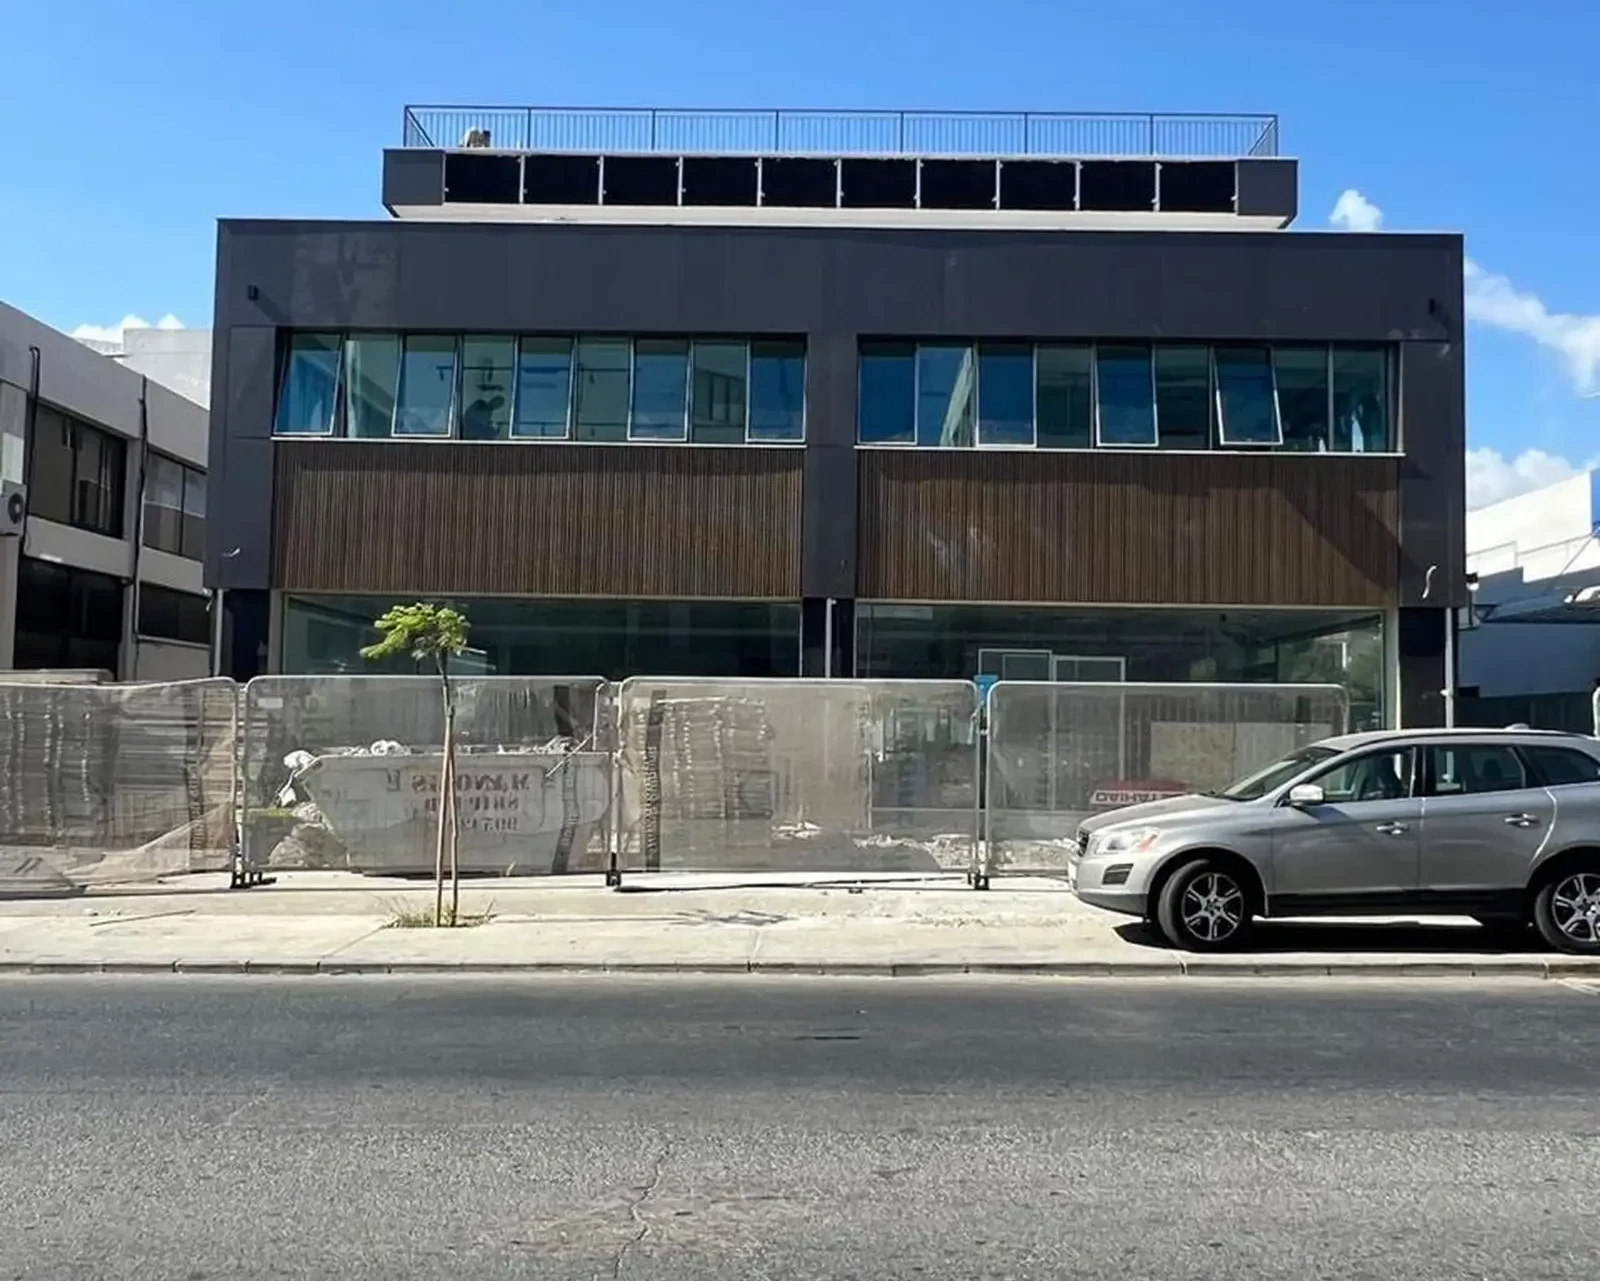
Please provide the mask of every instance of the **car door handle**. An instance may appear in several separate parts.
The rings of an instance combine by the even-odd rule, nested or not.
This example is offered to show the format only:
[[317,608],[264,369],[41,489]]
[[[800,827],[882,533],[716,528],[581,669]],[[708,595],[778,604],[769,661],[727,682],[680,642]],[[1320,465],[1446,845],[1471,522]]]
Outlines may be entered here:
[[1532,814],[1522,813],[1509,816],[1503,820],[1505,824],[1520,828],[1525,828],[1536,826],[1539,822],[1538,817]]
[[1409,829],[1409,825],[1405,823],[1396,821],[1391,821],[1377,824],[1374,829],[1377,833],[1397,836],[1405,834]]

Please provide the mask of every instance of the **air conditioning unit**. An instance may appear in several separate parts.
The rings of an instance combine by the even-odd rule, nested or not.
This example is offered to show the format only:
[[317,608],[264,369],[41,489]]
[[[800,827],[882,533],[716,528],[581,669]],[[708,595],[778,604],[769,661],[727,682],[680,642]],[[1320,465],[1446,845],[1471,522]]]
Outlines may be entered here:
[[0,486],[0,537],[19,537],[23,535],[27,511],[26,490],[23,485],[12,482],[2,482]]

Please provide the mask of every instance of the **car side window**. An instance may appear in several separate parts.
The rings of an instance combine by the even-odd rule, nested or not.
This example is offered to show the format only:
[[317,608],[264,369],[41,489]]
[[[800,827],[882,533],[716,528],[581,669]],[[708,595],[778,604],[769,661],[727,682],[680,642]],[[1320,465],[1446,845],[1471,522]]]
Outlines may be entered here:
[[1538,780],[1547,786],[1556,786],[1600,782],[1600,761],[1588,753],[1571,748],[1547,746],[1525,746],[1520,750],[1528,760]]
[[1411,749],[1371,753],[1349,759],[1306,781],[1315,784],[1323,789],[1325,803],[1331,804],[1404,799],[1411,794]]
[[1509,745],[1472,744],[1432,745],[1426,749],[1425,794],[1434,797],[1492,793],[1523,789],[1531,785],[1521,756]]

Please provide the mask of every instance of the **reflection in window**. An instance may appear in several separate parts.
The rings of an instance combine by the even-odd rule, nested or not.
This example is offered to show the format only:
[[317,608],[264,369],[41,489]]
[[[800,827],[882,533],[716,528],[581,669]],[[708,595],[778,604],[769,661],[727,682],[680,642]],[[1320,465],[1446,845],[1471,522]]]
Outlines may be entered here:
[[676,339],[638,339],[634,345],[631,439],[658,440],[684,440],[686,435],[688,341]]
[[749,440],[765,442],[801,441],[804,437],[805,381],[805,347],[803,342],[791,340],[756,340],[750,346],[749,395]]
[[345,344],[345,382],[347,390],[347,434],[354,438],[381,438],[390,436],[393,424],[400,364],[400,338],[394,334],[353,334]]
[[462,343],[460,438],[467,440],[501,440],[509,437],[512,408],[511,401],[515,340],[509,337],[487,337],[467,336]]
[[585,441],[621,441],[627,439],[631,360],[631,344],[625,339],[582,339],[578,341],[575,387],[576,438]]
[[697,443],[724,444],[744,443],[746,422],[748,350],[745,343],[698,341],[693,344],[693,372],[690,438]]
[[1219,347],[1215,351],[1221,442],[1225,445],[1268,445],[1281,443],[1282,435],[1278,414],[1270,353],[1267,347]]
[[1158,346],[1154,354],[1159,445],[1165,449],[1201,450],[1209,448],[1211,441],[1211,380],[1209,347],[1201,346]]
[[1323,452],[1329,448],[1329,351],[1323,346],[1277,347],[1272,351],[1284,448],[1300,452]]
[[450,435],[456,376],[456,338],[450,335],[413,335],[405,337],[394,435],[398,437],[445,437]]
[[197,645],[207,645],[210,641],[210,626],[207,596],[170,589],[154,584],[144,584],[139,587],[137,629],[139,636]]
[[1390,449],[1388,370],[1388,352],[1381,348],[1350,348],[1334,347],[1332,358],[1333,410],[1333,449],[1337,452],[1375,452]]
[[910,343],[865,343],[861,346],[859,384],[858,439],[864,443],[915,444],[915,345]]
[[924,446],[971,446],[974,442],[976,395],[976,368],[973,350],[970,346],[921,345],[917,353],[917,407],[916,444]]
[[143,516],[143,541],[145,546],[176,555],[182,554],[182,529],[184,474],[185,469],[181,463],[153,452],[148,458]]
[[203,556],[204,545],[206,474],[163,455],[151,453],[148,460],[143,508],[143,542],[146,547],[197,560]]
[[572,340],[567,338],[528,338],[521,339],[517,372],[513,436],[521,438],[559,439],[567,436],[572,377]]
[[1086,448],[1092,445],[1094,437],[1091,357],[1088,345],[1041,346],[1037,350],[1037,444],[1042,448]]
[[183,502],[182,535],[182,556],[200,560],[204,554],[207,479],[204,472],[186,468]]
[[1098,444],[1110,446],[1155,446],[1158,442],[1154,406],[1151,356],[1149,348],[1133,346],[1098,346],[1096,350],[1096,379],[1098,391]]
[[53,668],[98,669],[118,675],[123,623],[123,585],[117,578],[22,555],[18,567],[13,665],[18,669]]
[[978,348],[978,444],[988,446],[1030,446],[1035,443],[1034,422],[1034,368],[1032,347],[1025,344],[987,344]]
[[336,334],[297,333],[291,336],[280,387],[275,432],[288,435],[329,435],[333,431],[339,381],[340,337]]
[[123,535],[123,498],[126,476],[126,441],[82,424],[74,423],[73,428],[78,455],[74,481],[75,485],[73,525],[119,539]]
[[1512,747],[1483,744],[1425,747],[1428,757],[1428,795],[1440,797],[1455,795],[1492,793],[1526,789],[1529,785],[1521,759]]

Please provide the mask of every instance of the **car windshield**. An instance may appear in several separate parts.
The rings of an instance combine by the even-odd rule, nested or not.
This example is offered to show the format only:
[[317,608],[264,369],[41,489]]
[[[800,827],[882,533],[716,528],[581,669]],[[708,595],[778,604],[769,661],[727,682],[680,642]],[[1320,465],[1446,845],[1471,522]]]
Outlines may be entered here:
[[1215,794],[1225,799],[1240,801],[1250,801],[1258,799],[1309,768],[1338,754],[1335,749],[1323,746],[1309,746],[1295,751],[1245,775]]

